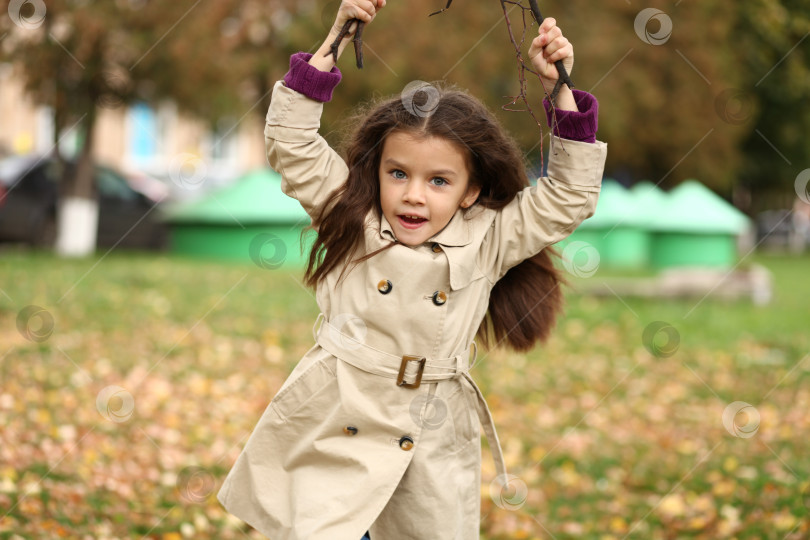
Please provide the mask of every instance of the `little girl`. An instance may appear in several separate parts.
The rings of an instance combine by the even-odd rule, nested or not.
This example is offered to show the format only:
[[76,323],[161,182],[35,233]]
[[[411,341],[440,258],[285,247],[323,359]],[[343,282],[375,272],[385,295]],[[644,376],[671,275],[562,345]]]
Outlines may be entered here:
[[[596,141],[597,101],[589,94],[563,87],[556,101],[556,129],[551,144],[547,175],[530,188],[520,150],[482,103],[462,91],[427,86],[378,103],[359,120],[343,160],[318,133],[321,111],[341,77],[328,48],[345,22],[354,18],[370,24],[386,0],[343,0],[330,35],[315,54],[293,54],[288,74],[275,84],[265,127],[268,161],[282,175],[284,192],[302,203],[318,233],[304,278],[315,289],[321,313],[314,329],[315,344],[303,357],[267,407],[216,496],[226,509],[273,540],[357,540],[365,533],[372,539],[479,539],[481,476],[480,422],[490,443],[501,487],[507,478],[500,447],[487,404],[469,373],[475,337],[526,351],[548,335],[561,301],[559,275],[549,255],[550,245],[566,237],[595,210],[606,154],[606,143]],[[545,19],[528,53],[546,88],[551,89],[558,76],[554,62],[561,59],[570,73],[574,51],[552,19]],[[338,53],[349,43],[350,35],[341,42]]]

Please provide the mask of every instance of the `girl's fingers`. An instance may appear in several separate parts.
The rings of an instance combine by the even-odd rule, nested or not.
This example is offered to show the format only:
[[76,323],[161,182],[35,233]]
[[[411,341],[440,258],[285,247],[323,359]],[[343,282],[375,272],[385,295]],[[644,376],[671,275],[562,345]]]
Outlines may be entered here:
[[373,18],[382,6],[379,4],[383,4],[382,0],[361,0],[361,5],[364,10]]
[[551,43],[556,39],[562,36],[561,30],[557,27],[553,27],[548,31],[543,33],[538,36],[541,40],[542,45],[546,46]]
[[346,19],[358,19],[365,23],[371,22],[380,8],[385,5],[385,0],[354,0],[344,4]]
[[538,29],[538,35],[531,41],[529,55],[538,71],[544,76],[551,79],[560,77],[554,65],[557,60],[571,61],[573,57],[573,48],[568,39],[564,37],[560,28],[556,26],[556,20],[552,18],[546,18]]
[[543,56],[550,61],[554,61],[552,58],[560,59],[565,57],[564,54],[570,44],[566,38],[560,36],[545,47],[543,51]]
[[547,62],[554,63],[558,60],[563,60],[567,58],[572,55],[573,51],[572,47],[568,43],[562,47],[546,57]]
[[562,31],[556,26],[551,28],[547,31],[540,31],[537,37],[533,40],[533,44],[538,48],[542,48],[547,46],[555,40],[562,36]]
[[541,25],[539,26],[538,31],[540,33],[548,32],[550,30],[556,25],[556,19],[550,17],[546,17]]
[[372,21],[375,10],[373,3],[369,0],[362,0],[358,2],[353,10],[353,17],[367,23]]

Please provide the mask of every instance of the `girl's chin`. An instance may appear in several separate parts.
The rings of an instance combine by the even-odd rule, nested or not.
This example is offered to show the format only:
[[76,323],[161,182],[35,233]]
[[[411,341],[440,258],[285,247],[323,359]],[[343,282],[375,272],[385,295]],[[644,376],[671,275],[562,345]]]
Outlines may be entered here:
[[412,247],[418,246],[426,241],[429,235],[419,230],[400,229],[400,230],[397,234],[397,238],[400,243]]

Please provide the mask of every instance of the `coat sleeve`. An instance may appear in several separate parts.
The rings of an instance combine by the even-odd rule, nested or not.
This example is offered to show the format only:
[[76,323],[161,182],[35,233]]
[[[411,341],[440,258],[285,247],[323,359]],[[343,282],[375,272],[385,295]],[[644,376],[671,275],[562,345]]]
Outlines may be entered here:
[[505,207],[497,213],[483,245],[481,267],[489,269],[491,282],[497,281],[512,267],[538,253],[546,247],[567,237],[583,221],[594,214],[601,185],[608,145],[600,141],[591,143],[560,139],[553,136],[548,167],[548,176],[538,179],[537,185],[525,188]]
[[282,176],[282,192],[298,200],[311,219],[330,198],[331,193],[344,183],[348,175],[348,169],[344,161],[328,144],[318,132],[323,103],[309,98],[285,85],[282,80],[275,83],[266,119],[265,136],[267,156],[270,166]]

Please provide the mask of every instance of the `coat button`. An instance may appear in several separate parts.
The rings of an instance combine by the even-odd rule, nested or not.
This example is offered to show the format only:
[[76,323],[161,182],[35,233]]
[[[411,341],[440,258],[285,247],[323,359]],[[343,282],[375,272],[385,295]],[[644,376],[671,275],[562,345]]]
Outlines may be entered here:
[[437,243],[434,243],[432,246],[432,251],[436,253],[440,253],[442,250],[441,246]]
[[408,451],[412,449],[414,445],[414,441],[411,437],[406,435],[402,437],[399,441],[399,445],[402,450]]
[[382,280],[380,281],[379,281],[377,286],[378,290],[381,294],[387,294],[392,290],[393,286],[390,280]]
[[432,297],[434,305],[440,306],[446,303],[447,299],[447,296],[445,292],[441,291],[435,291]]
[[357,434],[358,430],[356,427],[352,426],[347,426],[343,428],[344,433],[348,435],[352,435],[352,436]]

